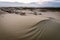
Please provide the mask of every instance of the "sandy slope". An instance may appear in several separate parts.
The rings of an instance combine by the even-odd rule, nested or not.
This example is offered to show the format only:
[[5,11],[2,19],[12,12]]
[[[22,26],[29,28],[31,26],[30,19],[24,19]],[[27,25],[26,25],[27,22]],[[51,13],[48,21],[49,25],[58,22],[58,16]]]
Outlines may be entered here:
[[[60,30],[59,32],[60,27],[58,23],[56,23],[56,21],[50,19],[44,16],[34,16],[36,15],[30,16],[23,16],[15,14],[1,14],[0,17],[0,40],[51,40],[49,39],[53,40],[51,39],[55,40],[54,39],[58,40],[59,39],[58,36],[60,37],[59,34],[60,36]],[[52,37],[51,38],[51,36],[52,36]],[[57,36],[57,37],[56,38],[56,36]]]
[[[2,15],[0,15],[0,31],[1,33],[0,33],[0,38],[1,40],[6,40],[7,39],[7,40],[16,40],[18,36],[18,39],[20,39],[22,37],[22,38],[25,38],[22,36],[29,32],[35,29],[35,28],[37,28],[37,27],[33,27],[35,25],[41,21],[43,20],[47,20],[49,18],[43,17],[43,16],[20,16],[20,15],[16,15],[16,14],[2,14]],[[31,35],[35,33],[35,31],[31,33],[27,34],[27,36]],[[33,27],[33,28],[32,27]],[[20,37],[20,38],[19,37]]]

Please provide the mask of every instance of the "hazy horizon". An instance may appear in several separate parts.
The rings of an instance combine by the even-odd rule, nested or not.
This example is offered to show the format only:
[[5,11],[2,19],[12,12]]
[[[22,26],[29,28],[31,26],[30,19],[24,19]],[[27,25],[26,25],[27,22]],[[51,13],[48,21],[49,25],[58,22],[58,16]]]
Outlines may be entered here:
[[[35,6],[40,7],[60,7],[60,0],[0,0],[0,6],[23,6],[21,5],[29,7],[28,6],[28,5],[32,7],[37,7]],[[21,4],[22,3],[24,4]]]

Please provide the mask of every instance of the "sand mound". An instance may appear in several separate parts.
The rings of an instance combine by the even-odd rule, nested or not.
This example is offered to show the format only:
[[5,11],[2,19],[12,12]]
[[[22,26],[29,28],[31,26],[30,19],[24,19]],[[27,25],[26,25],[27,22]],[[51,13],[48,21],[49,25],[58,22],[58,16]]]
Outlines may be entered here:
[[0,14],[6,14],[8,12],[5,12],[1,10],[0,9]]
[[[49,39],[53,40],[52,39],[54,40],[56,38],[57,40],[57,37],[56,36],[60,35],[60,34],[57,33],[60,33],[60,32],[59,30],[60,28],[57,26],[59,26],[57,22],[56,24],[56,22],[51,20],[48,18],[41,16],[22,16],[14,14],[4,14],[0,16],[0,40],[51,40]],[[3,17],[2,18],[2,16],[3,16]],[[58,34],[59,35],[57,35],[57,34]],[[52,36],[52,37],[51,38],[51,36]],[[58,28],[59,28],[59,29],[58,29]]]

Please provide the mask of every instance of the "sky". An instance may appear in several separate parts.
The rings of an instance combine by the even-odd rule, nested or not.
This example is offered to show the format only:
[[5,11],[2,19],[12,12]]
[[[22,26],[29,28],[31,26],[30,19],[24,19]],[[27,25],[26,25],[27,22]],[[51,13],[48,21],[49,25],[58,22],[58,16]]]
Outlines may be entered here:
[[[45,7],[43,6],[49,7],[53,6],[54,7],[60,7],[60,0],[0,0],[0,4],[4,4],[2,5],[4,6],[5,5],[10,5],[11,4],[12,5],[16,5],[18,2],[22,3],[27,3],[30,7],[30,3],[32,6],[40,6],[38,7],[42,6]],[[13,4],[10,3],[10,4],[9,3],[7,4],[8,3],[6,2],[14,2],[14,4]],[[3,3],[1,3],[2,1]],[[4,3],[5,1],[6,3]],[[32,2],[33,4],[31,4]],[[19,5],[21,5],[20,3]],[[35,2],[36,3],[34,3],[34,2]],[[24,5],[25,5],[26,4],[24,4]],[[0,5],[0,6],[1,6],[1,5]]]
[[0,0],[0,1],[9,2],[18,2],[25,3],[29,3],[33,2],[42,3],[48,1],[53,1],[51,2],[56,1],[60,1],[60,0]]

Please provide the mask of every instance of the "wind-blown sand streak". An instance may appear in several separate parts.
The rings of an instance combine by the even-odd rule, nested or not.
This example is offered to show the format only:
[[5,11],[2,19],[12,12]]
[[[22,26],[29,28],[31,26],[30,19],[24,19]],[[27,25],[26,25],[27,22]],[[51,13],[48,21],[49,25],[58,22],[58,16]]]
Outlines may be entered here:
[[[50,19],[46,17],[42,16],[34,16],[36,15],[30,16],[22,16],[15,14],[4,14],[0,15],[0,40],[48,40],[52,39],[50,40],[54,39],[52,40],[56,39],[56,40],[60,38],[57,38],[59,36],[60,37],[59,34],[60,36],[59,32],[60,34],[59,28],[60,30],[60,27],[58,23],[57,22]],[[56,37],[56,36],[57,36],[57,37]]]

